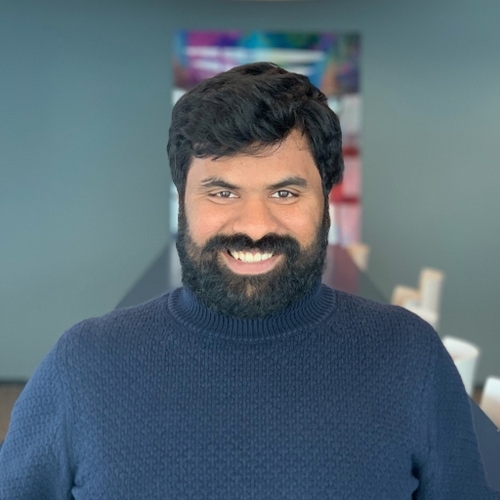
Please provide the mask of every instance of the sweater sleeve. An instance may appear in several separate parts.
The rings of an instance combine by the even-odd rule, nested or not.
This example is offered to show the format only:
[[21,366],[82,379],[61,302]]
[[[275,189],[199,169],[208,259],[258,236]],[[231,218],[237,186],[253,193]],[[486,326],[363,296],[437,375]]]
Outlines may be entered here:
[[16,500],[39,499],[62,500],[71,498],[72,477],[67,428],[68,398],[63,388],[57,364],[57,345],[41,363],[25,387],[13,409],[10,426],[3,445],[0,450],[0,499]]
[[488,485],[473,425],[470,401],[453,361],[438,338],[437,355],[433,372],[428,379],[428,451],[427,458],[420,470],[420,485],[416,499],[421,500],[491,500],[500,500],[500,492],[494,492]]

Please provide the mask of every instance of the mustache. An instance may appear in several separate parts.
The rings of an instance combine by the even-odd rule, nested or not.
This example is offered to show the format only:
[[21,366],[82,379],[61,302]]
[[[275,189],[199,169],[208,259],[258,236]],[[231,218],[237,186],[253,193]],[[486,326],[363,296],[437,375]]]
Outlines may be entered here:
[[257,251],[263,253],[284,253],[290,255],[298,255],[300,252],[300,243],[294,238],[287,235],[280,235],[272,233],[268,234],[257,240],[254,240],[246,234],[240,233],[232,235],[217,235],[211,238],[204,244],[202,252],[210,253],[216,251],[226,250],[243,251]]

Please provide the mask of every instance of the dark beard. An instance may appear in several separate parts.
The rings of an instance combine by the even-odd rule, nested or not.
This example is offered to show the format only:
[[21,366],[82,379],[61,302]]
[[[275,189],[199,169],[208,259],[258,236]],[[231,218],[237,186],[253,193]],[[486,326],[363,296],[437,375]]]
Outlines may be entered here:
[[[226,235],[217,235],[211,238],[202,246],[198,246],[191,238],[182,203],[179,209],[179,225],[177,247],[182,269],[182,281],[196,296],[207,307],[227,315],[242,318],[261,318],[281,311],[310,292],[319,283],[325,266],[330,222],[327,203],[325,203],[324,216],[316,232],[316,237],[310,246],[304,249],[294,237],[269,234],[256,241],[244,234]],[[282,261],[273,269],[267,273],[256,275],[237,275],[220,262],[220,252],[227,252],[228,247],[235,250],[254,250],[284,255]]]

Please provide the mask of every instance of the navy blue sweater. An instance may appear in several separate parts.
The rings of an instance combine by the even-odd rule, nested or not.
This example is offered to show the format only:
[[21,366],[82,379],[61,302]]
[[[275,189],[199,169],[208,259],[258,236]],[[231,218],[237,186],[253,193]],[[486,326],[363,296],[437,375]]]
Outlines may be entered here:
[[435,332],[428,325],[404,309],[378,304],[320,286],[315,292],[281,314],[261,320],[243,320],[222,316],[203,307],[186,289],[180,289],[142,305],[81,322],[64,334],[36,371],[15,406],[9,431],[0,453],[0,499],[24,499],[171,499],[256,500],[303,499],[429,499],[466,500],[500,498],[487,487],[472,425],[469,402],[458,373]]

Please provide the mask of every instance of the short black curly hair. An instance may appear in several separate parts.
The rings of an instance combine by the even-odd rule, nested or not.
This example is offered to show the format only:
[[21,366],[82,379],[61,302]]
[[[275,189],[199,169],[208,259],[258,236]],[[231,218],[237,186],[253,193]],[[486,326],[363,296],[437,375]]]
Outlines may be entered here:
[[321,176],[323,189],[326,197],[333,185],[341,180],[343,171],[342,146],[342,136],[338,117],[328,106],[326,96],[303,75],[287,71],[274,63],[259,62],[238,66],[204,81],[181,97],[173,109],[167,149],[173,182],[183,198],[188,170],[193,157],[201,158],[230,156],[240,153],[255,154],[267,146],[280,143],[295,129],[299,130],[306,136],[312,154]]

